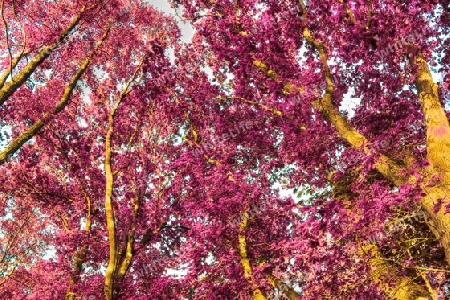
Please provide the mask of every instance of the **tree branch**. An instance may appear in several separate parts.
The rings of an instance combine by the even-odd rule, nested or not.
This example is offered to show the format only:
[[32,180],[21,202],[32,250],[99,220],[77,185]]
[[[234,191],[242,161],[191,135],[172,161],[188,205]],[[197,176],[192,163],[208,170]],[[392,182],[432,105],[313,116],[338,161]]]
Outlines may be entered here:
[[412,62],[417,69],[417,73],[416,86],[423,113],[425,118],[426,130],[426,138],[427,158],[436,172],[445,174],[447,180],[450,180],[450,124],[439,98],[438,89],[438,85],[433,81],[432,76],[427,63],[421,53],[418,53]]
[[[115,115],[121,103],[126,95],[130,92],[129,88],[135,79],[145,60],[145,56],[144,56],[134,71],[130,79],[126,83],[120,94],[114,103],[113,106],[108,115],[108,130],[106,135],[105,150],[105,162],[104,164],[106,181],[105,194],[105,210],[109,244],[109,260],[105,276],[105,295],[108,300],[114,299],[115,289],[116,275],[119,270],[117,265],[120,258],[117,249],[117,241],[115,221],[115,214],[113,209],[112,198],[114,183],[114,173],[112,170],[112,139],[114,131],[114,121]],[[131,240],[127,240],[127,247],[134,245],[134,237],[131,245]]]
[[33,137],[38,134],[40,130],[60,112],[65,108],[69,101],[79,79],[84,74],[94,55],[107,37],[112,24],[109,24],[106,29],[103,35],[94,48],[83,62],[66,87],[60,100],[52,109],[48,111],[40,118],[33,123],[33,125],[26,130],[11,142],[0,154],[0,165],[6,162],[9,157],[11,156]]
[[240,262],[244,272],[244,277],[248,282],[253,289],[253,300],[263,300],[267,299],[262,292],[259,287],[255,284],[252,270],[249,258],[248,257],[246,237],[245,231],[248,225],[250,217],[248,212],[244,212],[241,223],[239,227],[238,244],[238,250],[240,258]]
[[374,280],[390,299],[402,300],[411,299],[418,299],[425,300],[430,298],[432,296],[424,288],[414,282],[411,278],[404,276],[381,254],[377,246],[373,244],[360,247],[360,255],[368,255],[369,271],[373,280]]
[[282,281],[274,275],[270,273],[269,278],[269,280],[273,286],[283,293],[288,299],[293,300],[298,300],[300,299],[300,295],[290,286]]

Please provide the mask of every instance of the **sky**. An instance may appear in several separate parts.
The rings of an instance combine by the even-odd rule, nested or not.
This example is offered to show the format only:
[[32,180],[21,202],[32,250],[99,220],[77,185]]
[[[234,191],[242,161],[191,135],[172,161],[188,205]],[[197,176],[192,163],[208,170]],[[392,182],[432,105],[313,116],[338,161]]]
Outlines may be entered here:
[[[183,21],[180,16],[181,15],[181,11],[177,14],[174,8],[165,0],[148,0],[147,3],[160,10],[167,14],[172,15],[176,19],[181,32],[181,40],[184,42],[189,43],[194,35],[195,31],[188,21]],[[340,109],[348,112],[350,117],[352,117],[354,110],[359,103],[360,99],[356,98],[352,98],[348,93],[344,98]],[[0,152],[6,145],[5,133],[11,134],[10,128],[6,127],[0,127]],[[280,188],[280,197],[295,197],[293,190],[283,189],[281,185],[278,182],[273,188]],[[179,266],[181,270],[170,269],[166,270],[168,275],[179,276],[186,274],[186,272],[183,268],[183,266]],[[54,251],[48,251],[45,256],[45,258],[49,258],[54,257]],[[440,81],[438,75],[433,73],[434,81]]]
[[178,17],[177,15],[174,8],[172,8],[168,1],[164,0],[150,0],[146,2],[150,4],[154,7],[164,12],[165,13],[172,15],[176,18],[179,27],[181,31],[181,40],[185,42],[190,42],[193,35],[195,31],[188,21],[184,22],[181,19],[181,11],[179,11]]
[[[177,21],[179,27],[181,31],[181,40],[184,42],[190,42],[195,31],[193,27],[191,26],[189,22],[183,22],[180,16],[181,10],[177,16],[175,9],[171,7],[168,1],[164,0],[150,0],[146,2],[150,4],[154,7],[162,11],[167,14],[174,16]],[[0,151],[6,147],[8,141],[10,140],[11,128],[2,126],[4,127],[0,127]]]

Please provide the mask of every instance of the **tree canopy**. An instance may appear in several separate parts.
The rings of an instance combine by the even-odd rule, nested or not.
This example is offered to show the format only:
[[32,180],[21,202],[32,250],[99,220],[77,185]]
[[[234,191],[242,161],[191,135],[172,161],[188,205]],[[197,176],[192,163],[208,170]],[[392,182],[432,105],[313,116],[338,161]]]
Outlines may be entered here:
[[[175,17],[152,7],[152,1],[43,1],[1,0],[0,68],[0,299],[443,299],[450,296],[450,4],[448,0],[410,1],[378,0],[288,1],[258,0],[170,0]],[[176,18],[196,29],[191,42],[182,41]]]

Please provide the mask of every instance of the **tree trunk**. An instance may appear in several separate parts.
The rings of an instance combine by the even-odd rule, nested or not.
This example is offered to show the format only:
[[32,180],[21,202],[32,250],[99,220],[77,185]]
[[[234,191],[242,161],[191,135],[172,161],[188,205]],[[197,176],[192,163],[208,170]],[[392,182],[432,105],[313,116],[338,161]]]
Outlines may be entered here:
[[[61,33],[56,41],[48,45],[43,47],[34,58],[30,60],[24,68],[10,81],[3,84],[0,89],[0,106],[27,80],[36,69],[68,35],[74,29],[81,19],[81,16],[85,9],[85,7],[83,7],[80,12],[75,16],[65,30]],[[12,75],[6,70],[2,76],[2,81],[6,80],[7,76]],[[17,64],[21,56],[18,56],[13,63]]]
[[431,296],[426,289],[417,284],[409,277],[400,275],[398,269],[390,263],[387,259],[383,257],[376,245],[371,244],[366,246],[361,246],[361,253],[369,256],[368,265],[369,263],[369,271],[373,280],[375,281],[384,292],[389,299],[402,300],[409,300],[413,299],[418,300],[424,300],[431,299]]

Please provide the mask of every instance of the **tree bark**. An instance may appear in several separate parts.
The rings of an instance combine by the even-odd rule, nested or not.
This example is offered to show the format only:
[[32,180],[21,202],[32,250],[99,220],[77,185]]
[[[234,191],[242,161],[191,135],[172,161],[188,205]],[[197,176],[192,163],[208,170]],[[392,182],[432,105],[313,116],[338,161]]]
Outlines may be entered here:
[[27,142],[36,135],[37,135],[42,128],[59,113],[65,108],[69,101],[79,79],[84,74],[92,59],[98,49],[107,37],[111,26],[111,24],[107,26],[107,27],[103,35],[96,46],[82,63],[64,90],[60,100],[51,110],[45,112],[43,116],[35,121],[32,126],[31,126],[12,141],[4,150],[0,152],[0,165],[6,162],[8,158],[14,154],[17,151]]
[[240,262],[244,272],[244,277],[253,289],[253,293],[252,298],[254,300],[265,300],[267,299],[262,292],[259,287],[255,284],[253,276],[252,268],[248,257],[246,237],[245,231],[248,225],[250,217],[248,213],[244,212],[242,220],[239,228],[238,243],[238,250],[240,258]]
[[272,274],[269,275],[269,280],[272,285],[273,286],[283,293],[289,300],[298,300],[300,299],[300,295],[291,287]]
[[432,299],[432,298],[428,291],[413,281],[410,277],[403,276],[399,273],[397,267],[393,266],[387,259],[383,257],[376,245],[371,244],[366,246],[362,246],[360,249],[361,253],[369,256],[368,262],[369,266],[369,271],[373,280],[374,280],[383,291],[389,299],[402,300],[409,300],[413,299],[418,300],[423,300]]
[[[425,118],[425,122],[427,129],[427,157],[431,166],[421,171],[425,179],[419,184],[419,178],[412,176],[407,176],[400,165],[387,156],[383,155],[368,147],[370,143],[367,138],[355,129],[333,104],[332,100],[334,88],[333,80],[329,66],[325,45],[314,38],[307,26],[306,15],[306,7],[303,1],[299,0],[302,10],[302,16],[305,26],[303,32],[305,38],[318,52],[323,68],[323,72],[326,82],[326,90],[324,96],[313,104],[334,127],[342,139],[346,140],[353,148],[359,149],[367,155],[372,155],[378,158],[375,164],[376,169],[386,178],[398,186],[406,184],[419,185],[425,195],[421,200],[422,209],[430,216],[430,228],[436,237],[441,243],[444,249],[447,262],[450,266],[450,214],[445,214],[445,209],[435,210],[435,205],[442,202],[442,207],[449,203],[450,188],[448,188],[450,181],[450,125],[439,98],[437,85],[433,82],[432,77],[426,62],[421,54],[416,55],[412,61],[417,69],[417,76],[416,85]],[[278,80],[277,72],[270,70],[263,62],[255,61],[254,65],[273,80]],[[290,90],[296,89],[300,91],[305,89],[291,85]],[[441,178],[440,180],[430,185],[435,178]],[[405,162],[406,168],[409,162]]]
[[[6,100],[27,80],[36,69],[57,47],[70,33],[77,25],[81,19],[82,14],[85,10],[84,6],[80,11],[72,20],[65,30],[60,34],[56,41],[50,44],[43,47],[37,54],[34,58],[30,60],[24,68],[15,76],[9,81],[3,84],[0,89],[0,106],[3,105]],[[5,80],[11,74],[7,71],[5,71],[1,78]],[[18,63],[19,56],[17,60],[12,63]]]
[[[72,266],[72,272],[69,283],[69,286],[66,292],[66,300],[76,300],[76,294],[72,291],[72,287],[79,281],[80,276],[86,256],[88,248],[85,244],[79,249],[75,252],[74,259]],[[81,180],[77,179],[83,194],[86,201],[86,216],[85,231],[89,233],[91,229],[91,199],[84,187]]]
[[[124,97],[131,91],[130,86],[136,78],[138,72],[141,68],[145,58],[144,56],[140,63],[118,97],[108,115],[108,123],[105,146],[105,163],[104,163],[106,182],[105,195],[105,206],[106,222],[109,244],[109,259],[105,277],[105,285],[104,289],[106,298],[110,300],[115,298],[119,291],[117,284],[125,275],[131,263],[134,247],[134,228],[132,228],[133,237],[128,237],[126,246],[125,255],[121,265],[118,264],[121,258],[118,252],[118,247],[115,223],[115,216],[112,201],[114,185],[114,174],[112,170],[112,141],[114,130],[114,123],[115,115]],[[134,210],[136,214],[139,208],[139,204],[135,204]]]

